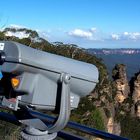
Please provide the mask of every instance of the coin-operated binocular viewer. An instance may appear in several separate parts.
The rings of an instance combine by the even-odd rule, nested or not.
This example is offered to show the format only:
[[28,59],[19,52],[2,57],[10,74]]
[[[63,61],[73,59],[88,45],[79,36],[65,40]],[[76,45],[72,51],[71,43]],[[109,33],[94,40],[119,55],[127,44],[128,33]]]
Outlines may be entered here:
[[[69,119],[70,114],[70,110],[78,107],[79,99],[84,96],[88,95],[95,87],[98,81],[98,72],[97,68],[93,65],[56,55],[41,51],[15,42],[5,41],[0,41],[0,58],[1,70],[3,77],[0,84],[3,90],[1,94],[1,103],[3,107],[6,107],[14,111],[15,115],[20,122],[28,127],[22,132],[22,136],[26,139],[54,139],[59,131],[65,127]],[[44,121],[37,118],[32,118],[27,116],[29,110],[39,110],[53,111],[57,112],[58,116],[56,120],[52,126],[47,126]]]

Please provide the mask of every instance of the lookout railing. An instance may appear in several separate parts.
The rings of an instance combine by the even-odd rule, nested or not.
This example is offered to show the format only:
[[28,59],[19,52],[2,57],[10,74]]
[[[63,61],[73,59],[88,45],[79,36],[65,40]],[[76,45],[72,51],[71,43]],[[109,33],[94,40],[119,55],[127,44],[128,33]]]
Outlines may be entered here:
[[[92,128],[88,127],[84,125],[79,124],[75,122],[70,121],[69,123],[68,121],[67,127],[71,129],[72,130],[80,132],[96,137],[104,139],[117,140],[128,140],[130,139],[126,138],[112,134],[102,131]],[[73,132],[67,131],[61,131],[59,132],[58,133],[58,137],[63,138],[61,139],[72,140],[86,140],[86,138],[72,133]],[[16,125],[20,125],[20,124],[14,115],[4,112],[0,112],[0,120],[1,120],[12,123]],[[35,117],[38,118],[40,118],[42,120],[47,119],[48,122],[45,122],[51,124],[55,121],[56,118],[49,115],[44,114],[39,112],[30,110],[30,114]],[[18,138],[18,140],[20,139],[22,138]],[[15,137],[14,135],[13,137]],[[12,140],[11,138],[10,140]]]

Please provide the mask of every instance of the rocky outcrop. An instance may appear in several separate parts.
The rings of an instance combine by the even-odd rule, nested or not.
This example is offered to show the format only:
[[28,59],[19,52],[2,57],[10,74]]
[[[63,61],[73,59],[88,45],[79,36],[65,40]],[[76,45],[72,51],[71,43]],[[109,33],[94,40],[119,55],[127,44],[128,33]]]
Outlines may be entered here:
[[140,118],[140,74],[136,74],[135,78],[133,82],[134,82],[133,85],[133,92],[132,96],[133,104],[135,109],[133,109],[133,113],[134,112],[136,116]]
[[[88,98],[96,107],[101,109],[102,114],[104,121],[104,123],[106,127],[106,131],[114,134],[119,135],[124,132],[124,129],[122,125],[122,120],[128,116],[132,117],[133,118],[135,117],[140,118],[140,74],[137,74],[130,83],[127,78],[126,69],[125,65],[119,64],[118,66],[117,64],[113,70],[113,80],[110,82],[106,80],[108,79],[103,79],[99,86],[98,90],[93,92]],[[86,117],[91,115],[89,111],[85,114],[85,118]]]
[[128,94],[130,93],[129,83],[128,82],[126,73],[126,69],[125,65],[119,64],[118,66],[117,64],[113,70],[113,75],[114,83],[116,90],[115,97],[115,101],[119,103],[123,103],[126,98],[128,98]]
[[140,75],[139,73],[137,77],[136,75],[136,78],[134,82],[134,86],[133,97],[132,95],[133,99],[133,100],[135,104],[140,101]]
[[114,124],[114,120],[113,117],[110,117],[108,120],[107,126],[107,130],[109,133],[113,133]]
[[130,104],[125,101],[128,99],[130,93],[130,89],[128,80],[127,78],[126,69],[125,65],[119,64],[118,65],[117,64],[113,70],[113,87],[111,87],[115,90],[112,90],[112,94],[114,98],[113,97],[113,102],[114,102],[112,107],[111,108],[113,109],[110,109],[111,113],[111,115],[108,119],[107,128],[108,132],[118,135],[122,134],[121,133],[121,126],[119,120],[117,120],[119,117],[126,114],[126,112],[129,112],[130,110]]
[[121,133],[121,128],[120,123],[116,122],[115,122],[113,117],[110,117],[108,120],[107,127],[107,131],[110,133],[117,134],[115,135],[120,135]]
[[140,102],[136,107],[136,115],[139,119],[140,117]]
[[[122,135],[123,137],[123,134],[127,133],[127,128],[130,133],[133,129],[134,127],[134,131],[136,134],[134,137],[138,137],[139,134],[137,134],[139,132],[139,128],[137,125],[137,121],[134,120],[138,120],[139,123],[140,117],[140,72],[135,75],[129,82],[127,78],[126,69],[125,65],[119,64],[118,66],[117,64],[113,70],[113,79],[110,83],[105,81],[105,84],[101,86],[97,92],[89,97],[94,100],[93,104],[97,107],[103,109],[105,115],[101,115],[103,116],[107,132],[112,133],[118,135]],[[128,123],[128,129],[126,126],[127,121]],[[135,130],[135,126],[138,129]],[[129,133],[127,134],[129,137]]]

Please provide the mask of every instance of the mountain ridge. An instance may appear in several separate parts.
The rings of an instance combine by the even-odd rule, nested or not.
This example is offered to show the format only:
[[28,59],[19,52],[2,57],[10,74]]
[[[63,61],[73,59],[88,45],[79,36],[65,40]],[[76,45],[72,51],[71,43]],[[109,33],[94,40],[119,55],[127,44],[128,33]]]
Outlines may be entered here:
[[126,65],[127,69],[128,80],[129,78],[130,80],[132,76],[139,71],[140,71],[140,62],[139,64],[140,56],[140,49],[133,49],[135,48],[128,49],[125,48],[121,49],[87,49],[87,52],[94,55],[102,60],[105,65],[106,65],[110,76],[112,75],[112,70],[115,66],[115,64],[122,64]]
[[87,49],[88,52],[94,54],[94,55],[98,55],[105,54],[103,55],[116,54],[140,54],[140,48],[116,48],[118,49],[114,48],[115,49],[106,48],[98,49],[94,48],[91,48]]

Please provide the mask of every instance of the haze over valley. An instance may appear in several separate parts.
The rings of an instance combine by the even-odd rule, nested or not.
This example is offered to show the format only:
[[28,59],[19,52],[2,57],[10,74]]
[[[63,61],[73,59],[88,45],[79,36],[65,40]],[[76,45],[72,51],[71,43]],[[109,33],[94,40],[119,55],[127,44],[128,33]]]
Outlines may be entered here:
[[140,49],[138,48],[139,49],[127,48],[122,48],[118,49],[88,49],[88,52],[95,55],[99,58],[101,58],[106,65],[111,76],[112,74],[112,70],[116,64],[122,64],[126,65],[128,78],[130,79],[134,74],[140,71]]

